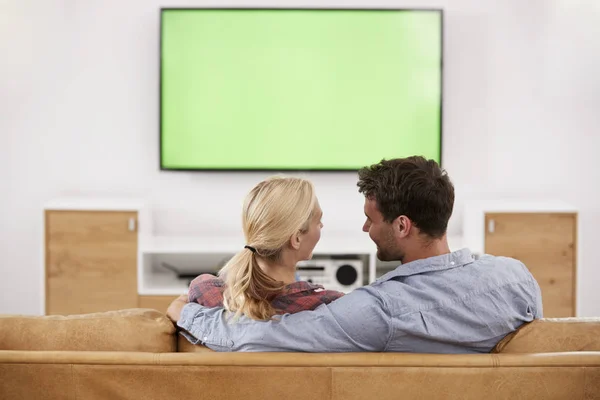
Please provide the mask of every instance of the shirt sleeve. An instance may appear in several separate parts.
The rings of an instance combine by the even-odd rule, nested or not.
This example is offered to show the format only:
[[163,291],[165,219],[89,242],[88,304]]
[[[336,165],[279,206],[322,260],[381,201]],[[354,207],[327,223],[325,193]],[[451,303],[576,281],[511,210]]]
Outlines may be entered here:
[[279,316],[270,321],[257,321],[243,316],[234,322],[223,308],[207,308],[195,303],[188,303],[183,309],[178,325],[184,330],[183,335],[194,344],[201,343],[216,351],[283,351],[312,352],[345,352],[384,351],[392,331],[391,318],[384,300],[375,288],[365,285],[329,304],[323,305],[314,310]]

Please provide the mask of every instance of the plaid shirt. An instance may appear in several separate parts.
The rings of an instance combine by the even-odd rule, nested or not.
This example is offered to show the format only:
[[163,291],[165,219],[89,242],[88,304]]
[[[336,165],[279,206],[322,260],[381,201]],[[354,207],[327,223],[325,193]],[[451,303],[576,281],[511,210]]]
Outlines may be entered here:
[[[287,285],[283,288],[281,293],[274,298],[271,303],[277,314],[295,313],[306,310],[313,310],[322,304],[327,304],[341,297],[345,293],[329,290],[325,290],[322,286],[303,281],[298,281]],[[223,293],[225,289],[225,283],[221,279],[209,274],[203,274],[194,279],[191,283],[189,289],[189,302],[195,302],[206,307],[223,307]]]

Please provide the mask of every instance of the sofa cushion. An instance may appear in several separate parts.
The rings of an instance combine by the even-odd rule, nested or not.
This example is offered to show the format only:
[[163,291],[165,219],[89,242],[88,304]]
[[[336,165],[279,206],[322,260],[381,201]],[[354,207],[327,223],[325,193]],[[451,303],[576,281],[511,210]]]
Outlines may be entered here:
[[574,318],[546,318],[533,321],[522,326],[516,331],[510,334],[498,343],[492,352],[497,353],[534,353],[557,352],[586,351],[600,351],[600,317],[578,317]]
[[0,315],[0,350],[45,350],[106,351],[159,352],[172,352],[176,351],[175,327],[171,321],[163,314],[156,310],[135,308],[104,312],[76,315],[29,316],[19,315]]

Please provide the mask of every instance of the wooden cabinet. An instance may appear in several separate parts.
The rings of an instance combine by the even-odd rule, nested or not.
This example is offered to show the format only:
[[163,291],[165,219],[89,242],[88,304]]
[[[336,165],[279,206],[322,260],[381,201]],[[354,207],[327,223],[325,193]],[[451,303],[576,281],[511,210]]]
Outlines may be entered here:
[[576,263],[577,215],[573,213],[527,213],[512,212],[508,213],[485,213],[485,253],[500,256],[508,256],[522,261],[529,269],[538,282],[541,288],[544,311],[544,317],[568,317],[576,315]]
[[137,212],[105,211],[93,211],[45,210],[45,253],[46,295],[45,310],[46,314],[76,314],[97,312],[138,307],[137,283],[137,250],[138,242],[136,228]]

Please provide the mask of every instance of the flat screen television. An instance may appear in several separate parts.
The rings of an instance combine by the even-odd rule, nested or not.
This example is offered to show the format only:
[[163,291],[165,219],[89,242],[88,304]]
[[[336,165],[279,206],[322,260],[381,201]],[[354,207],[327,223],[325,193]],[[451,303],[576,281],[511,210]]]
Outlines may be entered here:
[[386,158],[421,155],[441,162],[442,132],[442,90],[443,14],[441,10],[403,9],[269,9],[163,8],[161,12],[160,47],[160,167],[164,170],[194,170],[353,171]]

